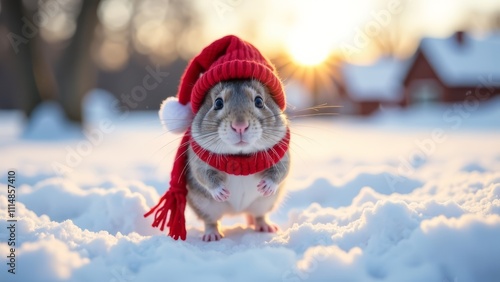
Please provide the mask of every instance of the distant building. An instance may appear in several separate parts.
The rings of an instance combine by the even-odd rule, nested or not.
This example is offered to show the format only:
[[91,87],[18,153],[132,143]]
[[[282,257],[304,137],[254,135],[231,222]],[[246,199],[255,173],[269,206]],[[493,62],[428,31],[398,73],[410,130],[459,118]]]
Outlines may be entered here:
[[440,102],[449,103],[463,101],[471,95],[479,100],[485,100],[495,96],[500,96],[500,34],[494,34],[481,38],[475,38],[463,32],[459,32],[448,38],[423,38],[414,55],[406,60],[401,60],[391,57],[383,57],[368,65],[359,65],[344,63],[340,68],[343,83],[340,91],[342,96],[345,113],[364,115],[368,115],[376,111],[381,107],[400,106]]
[[369,115],[376,111],[382,106],[392,107],[401,105],[403,101],[403,85],[401,83],[408,68],[408,61],[404,61],[391,57],[383,57],[369,65],[357,65],[348,63],[344,63],[341,67],[341,72],[343,83],[341,92],[344,99],[343,105],[347,113],[362,115]]
[[410,64],[402,83],[404,88],[403,97],[403,105],[407,105],[438,102],[454,102],[466,100],[467,95],[474,95],[482,100],[500,94],[500,34],[493,34],[483,38],[475,38],[463,32],[459,32],[448,38],[423,38],[417,50],[410,60]]

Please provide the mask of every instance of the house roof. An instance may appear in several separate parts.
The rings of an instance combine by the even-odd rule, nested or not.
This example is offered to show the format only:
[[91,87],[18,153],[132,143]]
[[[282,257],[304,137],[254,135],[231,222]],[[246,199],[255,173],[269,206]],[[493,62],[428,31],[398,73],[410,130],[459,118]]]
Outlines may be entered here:
[[475,85],[481,82],[488,86],[495,84],[497,85],[500,77],[500,34],[492,34],[483,38],[476,38],[467,34],[463,34],[463,43],[459,44],[454,36],[447,38],[424,38],[421,42],[420,49],[427,58],[434,69],[443,82],[450,86],[468,86]]
[[381,57],[375,63],[368,65],[358,65],[346,63],[342,65],[341,70],[345,83],[345,87],[350,97],[357,101],[376,100],[396,102],[401,99],[402,88],[401,81],[407,69],[407,61],[402,61],[393,57]]

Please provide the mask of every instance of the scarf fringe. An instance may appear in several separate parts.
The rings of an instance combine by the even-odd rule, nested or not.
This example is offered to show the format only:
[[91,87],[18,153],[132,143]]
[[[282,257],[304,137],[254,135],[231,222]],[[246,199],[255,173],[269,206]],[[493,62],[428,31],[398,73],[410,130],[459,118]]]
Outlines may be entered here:
[[169,189],[160,199],[157,205],[156,205],[147,213],[143,217],[147,217],[153,213],[155,213],[154,220],[152,226],[155,227],[159,227],[162,232],[165,227],[165,223],[169,227],[169,231],[168,235],[175,240],[181,239],[182,240],[186,239],[185,217],[184,213],[186,205],[186,194],[178,189]]

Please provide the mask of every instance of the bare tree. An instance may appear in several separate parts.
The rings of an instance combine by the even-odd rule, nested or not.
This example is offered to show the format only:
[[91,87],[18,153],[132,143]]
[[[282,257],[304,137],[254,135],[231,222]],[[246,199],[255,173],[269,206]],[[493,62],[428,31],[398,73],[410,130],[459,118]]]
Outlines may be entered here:
[[53,99],[55,91],[55,81],[49,66],[42,53],[41,42],[38,29],[32,22],[33,16],[37,10],[26,9],[23,5],[23,1],[16,1],[2,0],[2,15],[8,29],[9,29],[8,38],[11,47],[10,52],[14,53],[11,57],[12,63],[12,69],[17,79],[20,90],[18,97],[22,109],[29,118],[35,107],[44,99]]
[[84,94],[90,90],[95,83],[95,78],[97,69],[92,61],[91,52],[91,46],[94,36],[94,32],[98,24],[97,11],[100,0],[86,0],[82,2],[82,7],[78,17],[76,30],[68,46],[65,51],[61,60],[61,66],[63,70],[60,76],[60,93],[59,98],[67,117],[71,120],[80,123],[82,122],[82,111],[81,104]]
[[[95,32],[107,29],[106,25],[100,22],[97,13],[102,1],[98,0],[85,0],[66,2],[51,0],[42,1],[34,0],[17,1],[9,0],[2,0],[0,19],[5,23],[11,44],[15,48],[10,48],[5,64],[9,63],[16,80],[13,84],[20,90],[14,98],[29,117],[34,108],[44,100],[55,99],[61,104],[68,119],[77,123],[82,123],[82,99],[87,92],[96,86],[99,73],[98,65],[94,61],[96,57],[90,52],[95,51],[98,41],[111,34],[115,37],[106,37],[112,41],[117,36],[112,32]],[[139,13],[148,14],[144,9],[157,9],[158,5],[167,8],[163,17],[158,17],[161,24],[154,29],[165,29],[176,37],[166,36],[164,41],[153,40],[147,41],[147,49],[135,50],[128,55],[136,60],[137,65],[144,64],[146,59],[150,59],[149,63],[168,63],[174,61],[184,49],[183,47],[190,42],[193,36],[197,36],[199,21],[193,13],[194,9],[190,1],[176,0],[159,0],[155,2],[146,2],[134,1],[134,6],[142,6],[131,13],[133,18]],[[33,18],[45,13],[48,5],[54,4],[60,8],[55,13],[68,13],[70,19],[75,15],[75,29],[70,38],[52,42],[45,41],[41,36],[41,29],[46,34],[54,33],[52,38],[58,38],[56,33],[43,25],[43,21],[36,22]],[[140,24],[151,24],[143,14],[140,21],[129,20],[127,30],[121,30],[126,39],[117,43],[127,45],[128,51],[137,46],[137,31],[145,32],[150,28],[140,29]],[[127,81],[134,81],[136,72],[132,68]],[[112,92],[118,88],[110,87]],[[165,48],[169,48],[170,52],[165,52]],[[157,35],[152,31],[151,37]],[[53,19],[49,17],[48,22]]]

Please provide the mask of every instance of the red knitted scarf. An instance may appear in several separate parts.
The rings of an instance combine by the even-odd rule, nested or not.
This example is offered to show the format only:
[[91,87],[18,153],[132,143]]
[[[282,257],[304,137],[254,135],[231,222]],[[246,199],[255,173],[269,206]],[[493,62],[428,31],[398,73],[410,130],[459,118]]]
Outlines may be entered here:
[[188,162],[187,150],[190,143],[193,150],[201,160],[218,170],[234,175],[248,175],[263,171],[271,167],[282,159],[288,149],[290,140],[290,133],[288,127],[285,137],[273,147],[265,151],[261,151],[253,154],[233,155],[227,155],[217,154],[204,149],[191,138],[190,129],[184,135],[176,155],[171,175],[170,188],[161,198],[158,204],[151,208],[149,212],[144,215],[145,218],[155,212],[155,215],[152,227],[159,227],[162,232],[166,224],[169,229],[169,236],[176,240],[180,238],[185,241],[186,237],[185,218],[184,214],[186,203],[186,198],[187,192],[186,169]]

